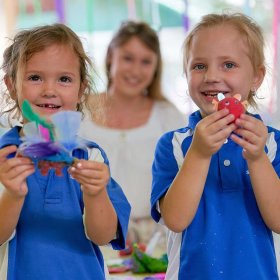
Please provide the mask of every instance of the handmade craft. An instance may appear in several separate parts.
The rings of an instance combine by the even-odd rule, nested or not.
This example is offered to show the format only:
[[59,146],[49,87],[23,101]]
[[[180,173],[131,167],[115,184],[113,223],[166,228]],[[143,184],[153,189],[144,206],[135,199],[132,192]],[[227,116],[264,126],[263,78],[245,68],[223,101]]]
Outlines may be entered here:
[[241,102],[241,96],[240,94],[236,94],[232,97],[225,97],[223,93],[218,93],[217,97],[218,101],[213,99],[213,102],[212,102],[215,106],[216,110],[221,110],[225,108],[229,109],[229,113],[234,115],[234,118],[233,122],[238,118],[239,118],[242,113],[245,113],[247,105],[247,101],[245,101]]
[[168,262],[166,254],[162,255],[162,257],[160,258],[151,257],[141,250],[137,245],[138,244],[134,244],[133,252],[132,257],[132,271],[135,273],[152,273],[165,272],[167,269]]
[[31,106],[27,100],[24,100],[22,108],[23,117],[30,122],[28,122],[23,125],[23,132],[24,136],[21,139],[22,143],[19,147],[18,151],[18,155],[28,157],[32,159],[37,164],[40,169],[42,174],[45,176],[49,169],[55,169],[57,175],[61,175],[61,169],[65,166],[71,165],[75,159],[72,155],[72,151],[77,148],[86,148],[85,142],[82,141],[77,135],[81,121],[81,113],[74,111],[62,111],[51,115],[49,122],[45,118],[41,117],[33,111]]

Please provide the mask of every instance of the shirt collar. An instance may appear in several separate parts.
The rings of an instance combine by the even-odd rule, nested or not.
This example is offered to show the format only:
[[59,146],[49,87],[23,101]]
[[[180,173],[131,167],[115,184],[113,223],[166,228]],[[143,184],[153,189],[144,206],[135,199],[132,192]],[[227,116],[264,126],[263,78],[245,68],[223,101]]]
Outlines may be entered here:
[[0,148],[2,148],[6,146],[13,145],[19,146],[21,142],[19,132],[21,128],[20,126],[16,126],[14,127],[8,131],[1,137],[0,138]]
[[189,116],[189,126],[188,124],[189,128],[191,128],[193,130],[194,130],[197,124],[202,118],[202,117],[199,110],[198,110],[194,112]]

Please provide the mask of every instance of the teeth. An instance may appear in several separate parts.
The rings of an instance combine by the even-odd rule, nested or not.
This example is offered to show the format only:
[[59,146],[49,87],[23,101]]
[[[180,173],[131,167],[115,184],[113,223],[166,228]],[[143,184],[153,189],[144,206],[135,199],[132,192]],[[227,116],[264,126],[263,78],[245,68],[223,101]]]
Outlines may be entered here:
[[52,104],[41,104],[37,106],[40,106],[38,107],[49,108],[58,108],[60,107]]
[[210,92],[212,93],[208,92],[205,92],[206,97],[207,96],[211,96],[214,97],[218,95],[219,94],[223,94],[225,93],[221,92],[217,91],[219,92]]

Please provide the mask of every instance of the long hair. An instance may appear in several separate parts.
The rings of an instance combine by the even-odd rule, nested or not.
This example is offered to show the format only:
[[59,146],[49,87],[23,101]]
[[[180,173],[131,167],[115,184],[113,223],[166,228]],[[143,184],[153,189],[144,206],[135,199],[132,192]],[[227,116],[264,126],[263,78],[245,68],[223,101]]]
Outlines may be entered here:
[[147,89],[147,96],[152,97],[150,98],[161,100],[165,99],[162,93],[161,85],[162,67],[162,61],[160,47],[159,39],[157,34],[148,24],[144,22],[127,21],[122,23],[120,27],[113,37],[109,44],[107,51],[105,63],[106,63],[106,74],[108,82],[107,89],[110,87],[111,83],[110,75],[111,63],[111,58],[113,51],[117,48],[122,46],[126,43],[133,37],[137,37],[144,45],[155,53],[157,57],[157,64],[153,79],[151,83]]

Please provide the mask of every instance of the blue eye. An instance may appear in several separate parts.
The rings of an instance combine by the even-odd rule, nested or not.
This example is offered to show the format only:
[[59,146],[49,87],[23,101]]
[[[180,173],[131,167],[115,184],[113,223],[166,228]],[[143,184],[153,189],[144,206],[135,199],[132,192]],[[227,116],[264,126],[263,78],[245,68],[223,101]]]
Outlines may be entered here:
[[231,62],[227,62],[226,64],[225,62],[225,68],[230,69],[234,68],[235,66],[235,64]]

